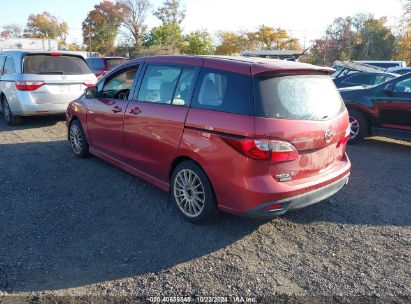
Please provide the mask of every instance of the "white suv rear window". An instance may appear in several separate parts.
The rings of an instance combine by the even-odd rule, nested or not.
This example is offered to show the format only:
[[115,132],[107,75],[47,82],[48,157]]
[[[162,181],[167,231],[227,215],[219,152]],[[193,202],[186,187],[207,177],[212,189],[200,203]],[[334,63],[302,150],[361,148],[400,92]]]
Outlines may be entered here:
[[33,74],[56,75],[76,75],[91,74],[90,70],[84,60],[78,57],[72,56],[68,56],[60,55],[62,56],[40,55],[28,55],[24,58],[23,69],[24,74]]

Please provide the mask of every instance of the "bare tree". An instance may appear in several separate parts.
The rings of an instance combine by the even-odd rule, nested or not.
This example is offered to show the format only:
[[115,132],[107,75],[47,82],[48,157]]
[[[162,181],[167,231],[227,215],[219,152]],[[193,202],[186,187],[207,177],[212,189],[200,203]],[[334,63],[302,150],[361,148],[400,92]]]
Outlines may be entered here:
[[148,0],[120,0],[118,3],[122,5],[124,12],[124,18],[123,25],[128,31],[130,35],[134,41],[134,46],[136,50],[141,47],[144,33],[147,31],[147,25],[144,24],[146,18],[146,14],[151,5]]
[[1,36],[4,38],[22,38],[23,34],[23,30],[21,26],[17,24],[7,24],[9,25],[5,25],[2,27]]

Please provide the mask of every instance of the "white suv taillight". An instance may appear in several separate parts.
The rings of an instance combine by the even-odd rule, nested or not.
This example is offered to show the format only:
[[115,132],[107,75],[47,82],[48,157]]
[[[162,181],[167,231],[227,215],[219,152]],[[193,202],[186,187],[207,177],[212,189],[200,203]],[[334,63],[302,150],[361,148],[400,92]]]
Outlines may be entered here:
[[36,90],[45,84],[45,82],[43,81],[16,81],[15,84],[17,90],[22,91],[34,91]]
[[84,85],[88,87],[93,87],[97,84],[94,82],[88,81],[84,81],[83,84]]

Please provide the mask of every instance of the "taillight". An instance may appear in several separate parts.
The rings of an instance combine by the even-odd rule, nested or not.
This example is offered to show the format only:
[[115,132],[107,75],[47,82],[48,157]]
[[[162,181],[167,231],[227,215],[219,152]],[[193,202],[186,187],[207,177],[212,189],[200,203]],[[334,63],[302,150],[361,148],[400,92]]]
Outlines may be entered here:
[[32,91],[36,90],[44,85],[46,83],[43,81],[17,81],[15,82],[16,88],[17,90],[22,91]]
[[337,148],[343,145],[346,145],[349,140],[350,136],[351,129],[350,125],[349,125],[345,132],[344,137],[341,139],[340,140],[337,144]]
[[87,86],[88,87],[94,87],[96,85],[95,82],[92,82],[86,81],[82,83],[84,84],[83,85]]
[[294,146],[290,143],[278,140],[256,139],[240,139],[228,137],[221,137],[224,141],[236,150],[242,154],[250,158],[260,160],[270,160],[280,162],[286,161],[290,161],[294,160],[298,158],[298,152]]
[[109,71],[105,70],[101,72],[102,73],[96,74],[96,77],[100,78],[103,77],[107,74],[108,74]]

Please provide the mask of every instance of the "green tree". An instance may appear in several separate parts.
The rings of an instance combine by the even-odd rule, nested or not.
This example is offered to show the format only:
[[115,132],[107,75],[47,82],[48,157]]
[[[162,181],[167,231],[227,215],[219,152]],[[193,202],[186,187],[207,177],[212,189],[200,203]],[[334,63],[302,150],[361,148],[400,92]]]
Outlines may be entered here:
[[391,60],[394,54],[396,40],[390,29],[385,25],[386,21],[386,18],[375,19],[371,17],[364,21],[363,25],[358,34],[359,38],[357,43],[354,48],[355,54],[355,59],[386,60]]
[[330,65],[336,60],[360,60],[364,59],[381,60],[390,60],[393,55],[395,47],[395,38],[391,31],[386,25],[386,21],[384,18],[376,19],[371,15],[358,14],[351,17],[337,18],[334,21],[327,29],[325,36],[321,39],[316,40],[312,47],[308,56],[308,61],[312,63]]
[[179,50],[183,41],[182,30],[177,24],[169,23],[171,24],[164,24],[160,26],[152,28],[150,32],[145,36],[144,43],[145,48],[159,48],[157,47],[164,48],[166,53],[179,53]]
[[210,35],[207,31],[203,30],[204,31],[196,31],[189,34],[183,36],[183,42],[181,48],[181,53],[195,55],[208,55],[214,53],[214,47],[212,39]]
[[144,35],[147,30],[147,25],[145,25],[146,14],[151,5],[148,0],[118,0],[119,4],[123,6],[124,12],[123,26],[127,29],[131,42],[136,52],[141,48],[143,41]]
[[46,11],[41,14],[36,14],[38,15],[31,14],[28,18],[27,24],[24,33],[24,37],[35,38],[58,39],[65,41],[66,37],[68,33],[68,24],[65,22],[59,22],[57,18],[48,12]]
[[181,0],[165,0],[162,6],[160,6],[157,10],[153,12],[153,15],[162,21],[163,25],[166,24],[171,24],[180,25],[185,18],[186,14],[186,13],[185,9],[181,6],[180,1]]
[[83,36],[83,43],[89,46],[89,50],[96,51],[103,54],[106,54],[114,50],[114,43],[120,27],[123,21],[126,10],[122,3],[113,3],[110,1],[105,0],[94,6],[94,9],[89,12],[82,24]]

